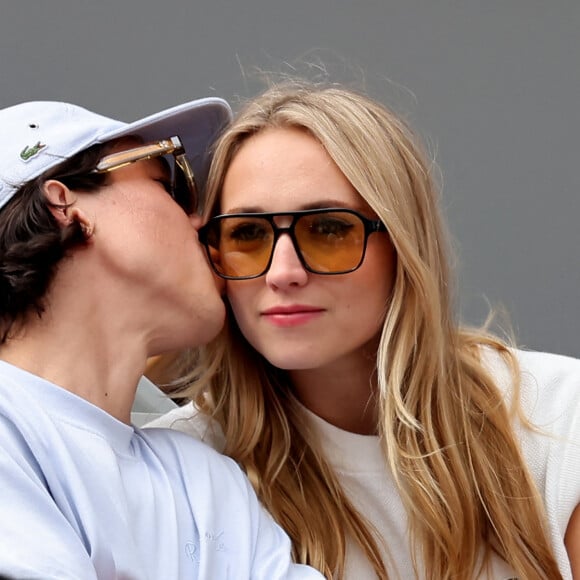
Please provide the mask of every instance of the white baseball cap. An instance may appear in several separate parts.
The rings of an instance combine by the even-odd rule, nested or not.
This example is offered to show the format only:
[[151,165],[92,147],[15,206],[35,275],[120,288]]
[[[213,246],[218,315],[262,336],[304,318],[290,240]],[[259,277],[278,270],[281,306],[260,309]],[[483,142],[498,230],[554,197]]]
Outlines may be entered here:
[[181,140],[194,173],[198,187],[204,184],[207,175],[210,158],[208,150],[219,132],[231,118],[232,112],[227,102],[219,98],[204,98],[179,105],[131,123],[126,123],[97,114],[75,105],[61,102],[40,101],[23,103],[0,110],[0,210],[24,184],[71,157],[95,144],[130,135],[140,136],[145,142],[178,136]]

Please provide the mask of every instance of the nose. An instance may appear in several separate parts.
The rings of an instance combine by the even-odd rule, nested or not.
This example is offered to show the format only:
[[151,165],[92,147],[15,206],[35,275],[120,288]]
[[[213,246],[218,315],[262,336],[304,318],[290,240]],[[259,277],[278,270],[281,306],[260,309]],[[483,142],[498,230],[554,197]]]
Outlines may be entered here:
[[273,287],[281,288],[304,285],[308,279],[308,273],[304,268],[299,258],[289,235],[284,232],[278,239],[274,248],[270,267],[266,274],[266,283]]

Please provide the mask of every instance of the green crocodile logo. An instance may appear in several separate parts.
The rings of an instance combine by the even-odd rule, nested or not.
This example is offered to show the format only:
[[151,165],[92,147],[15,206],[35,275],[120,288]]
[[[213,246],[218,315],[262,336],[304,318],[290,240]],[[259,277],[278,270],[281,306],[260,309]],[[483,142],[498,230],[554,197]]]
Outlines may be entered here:
[[32,147],[26,146],[20,153],[20,157],[23,161],[27,161],[40,153],[40,151],[47,146],[39,141]]

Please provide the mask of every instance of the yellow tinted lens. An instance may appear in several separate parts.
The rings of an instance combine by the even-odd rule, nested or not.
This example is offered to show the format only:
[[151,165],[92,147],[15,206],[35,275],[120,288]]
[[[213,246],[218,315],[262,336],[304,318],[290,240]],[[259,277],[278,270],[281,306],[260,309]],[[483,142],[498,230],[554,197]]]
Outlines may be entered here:
[[274,233],[270,223],[263,218],[243,217],[228,217],[220,219],[219,241],[217,245],[219,256],[219,269],[225,276],[237,277],[254,276],[262,273],[266,268],[270,258],[273,243]]
[[295,235],[304,260],[313,271],[324,273],[345,272],[354,269],[359,265],[363,255],[365,239],[365,231],[363,222],[355,215],[345,212],[325,212],[316,214],[301,216],[296,223],[295,230]]

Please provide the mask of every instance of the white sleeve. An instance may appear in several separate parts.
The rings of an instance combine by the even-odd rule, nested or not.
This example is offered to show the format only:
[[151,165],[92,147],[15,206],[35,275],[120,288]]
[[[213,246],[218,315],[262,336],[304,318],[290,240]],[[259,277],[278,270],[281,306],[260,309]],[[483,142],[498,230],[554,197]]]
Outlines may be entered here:
[[580,360],[564,356],[519,351],[518,353],[522,372],[522,402],[532,423],[539,429],[541,433],[532,435],[533,446],[527,451],[532,470],[539,464],[546,464],[543,472],[547,506],[556,508],[561,533],[564,533],[573,510],[580,502]]
[[201,412],[191,402],[181,407],[178,407],[153,420],[146,423],[143,427],[147,429],[150,428],[168,428],[185,433],[205,443],[216,450],[221,453],[225,447],[225,440],[222,429],[217,422]]
[[568,556],[564,544],[564,536],[573,511],[580,503],[580,360],[560,355],[525,351],[516,351],[521,371],[521,399],[522,407],[528,418],[538,431],[533,431],[516,425],[516,431],[519,435],[524,455],[544,501],[552,543],[561,570],[566,578],[570,577]]
[[0,416],[0,536],[1,540],[0,559],[0,574],[10,578],[80,580],[96,580],[97,576],[88,554],[79,537],[61,512],[52,498],[41,473],[25,442],[5,417]]

